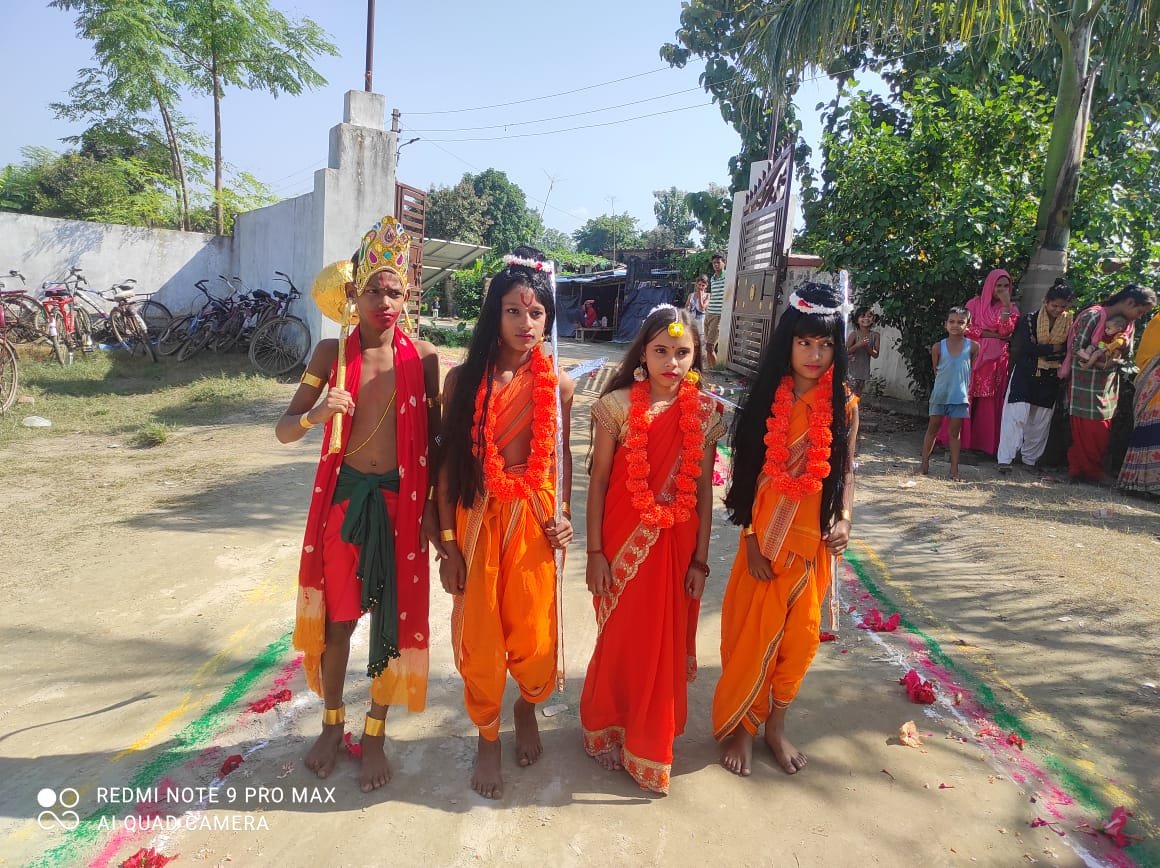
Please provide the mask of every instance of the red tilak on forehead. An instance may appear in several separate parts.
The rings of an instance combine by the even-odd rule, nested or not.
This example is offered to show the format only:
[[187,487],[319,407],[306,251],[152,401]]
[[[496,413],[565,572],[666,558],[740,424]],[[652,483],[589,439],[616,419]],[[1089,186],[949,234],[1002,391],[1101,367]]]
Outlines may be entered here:
[[526,308],[530,309],[535,301],[535,293],[531,290],[521,290],[519,298],[521,302]]

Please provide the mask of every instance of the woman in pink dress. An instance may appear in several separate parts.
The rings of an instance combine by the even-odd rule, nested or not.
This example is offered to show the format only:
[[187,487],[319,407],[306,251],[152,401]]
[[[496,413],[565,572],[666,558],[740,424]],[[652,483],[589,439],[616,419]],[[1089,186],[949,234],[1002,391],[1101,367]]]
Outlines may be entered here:
[[[963,448],[975,450],[992,456],[996,455],[1000,436],[1003,402],[1009,374],[1009,346],[1019,315],[1018,307],[1011,301],[1012,283],[1009,273],[1002,269],[994,269],[987,275],[980,294],[965,303],[972,317],[965,335],[980,344],[980,353],[973,367],[969,392],[971,417],[963,422],[961,439]],[[937,440],[946,444],[945,421]]]

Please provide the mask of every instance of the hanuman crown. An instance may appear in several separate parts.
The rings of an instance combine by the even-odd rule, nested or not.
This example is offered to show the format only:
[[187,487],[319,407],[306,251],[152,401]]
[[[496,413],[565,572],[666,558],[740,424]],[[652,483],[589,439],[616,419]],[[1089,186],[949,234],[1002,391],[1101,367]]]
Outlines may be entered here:
[[400,279],[404,288],[408,285],[409,258],[411,239],[401,224],[393,217],[386,215],[363,236],[358,255],[358,265],[355,277],[356,290],[360,295],[364,292],[371,277],[380,271],[389,270],[395,273]]

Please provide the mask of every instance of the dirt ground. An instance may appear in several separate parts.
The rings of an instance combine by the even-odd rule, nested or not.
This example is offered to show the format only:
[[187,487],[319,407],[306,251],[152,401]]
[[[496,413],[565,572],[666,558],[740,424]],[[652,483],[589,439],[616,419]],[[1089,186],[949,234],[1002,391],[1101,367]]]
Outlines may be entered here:
[[[162,446],[131,449],[126,437],[43,432],[0,447],[0,485],[5,493],[0,568],[3,701],[0,705],[0,859],[7,864],[112,865],[149,846],[184,863],[256,865],[695,864],[785,865],[1160,864],[1160,718],[1158,708],[1160,507],[1093,488],[1073,488],[1027,475],[998,479],[984,461],[970,468],[974,482],[952,485],[937,461],[931,478],[917,477],[918,421],[869,410],[861,448],[855,539],[844,573],[839,641],[824,643],[791,716],[791,735],[811,759],[806,771],[789,779],[759,750],[753,778],[737,779],[718,765],[708,717],[719,661],[719,605],[738,536],[716,509],[709,585],[700,623],[700,676],[690,691],[690,724],[677,744],[671,796],[649,796],[623,774],[604,773],[582,751],[577,712],[579,690],[595,634],[579,542],[567,562],[564,599],[568,687],[543,709],[544,758],[527,770],[512,761],[510,717],[504,723],[506,793],[500,803],[485,802],[467,788],[474,742],[449,648],[450,599],[433,584],[430,685],[426,712],[388,717],[388,747],[396,775],[385,790],[366,796],[357,789],[357,762],[347,757],[324,784],[305,771],[301,759],[318,728],[321,701],[307,691],[289,643],[298,552],[319,438],[286,447],[273,440],[272,425],[292,385],[225,418],[184,420]],[[365,696],[360,632],[351,661],[348,720],[357,737]],[[1145,838],[1119,850],[1098,829],[1120,804],[1135,812],[1125,831]],[[937,686],[935,705],[911,704],[898,680],[912,666]],[[575,409],[575,456],[583,455],[591,383],[583,380]],[[856,627],[871,608],[903,616],[897,631],[877,633]],[[903,747],[894,736],[907,719],[926,735],[923,748]],[[578,472],[572,503],[583,528],[584,476]],[[565,345],[566,359],[593,358],[601,347]],[[284,690],[291,697],[262,712],[248,706]],[[243,764],[222,778],[223,761],[236,753]],[[37,804],[46,787],[57,801]]]

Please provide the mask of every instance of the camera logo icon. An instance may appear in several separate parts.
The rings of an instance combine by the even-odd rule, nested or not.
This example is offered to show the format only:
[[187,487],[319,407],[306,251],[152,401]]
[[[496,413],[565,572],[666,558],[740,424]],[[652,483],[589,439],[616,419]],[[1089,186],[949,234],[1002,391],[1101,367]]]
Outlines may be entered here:
[[51,830],[57,828],[67,831],[75,830],[80,824],[79,814],[74,810],[79,803],[79,793],[75,788],[65,787],[58,792],[51,788],[42,788],[37,795],[37,804],[43,809],[37,816],[37,823],[43,830]]

